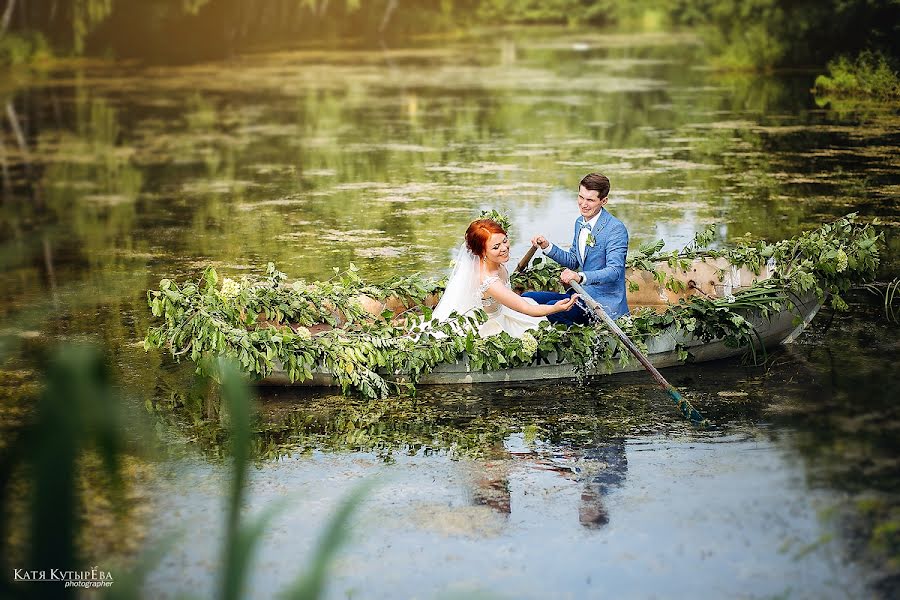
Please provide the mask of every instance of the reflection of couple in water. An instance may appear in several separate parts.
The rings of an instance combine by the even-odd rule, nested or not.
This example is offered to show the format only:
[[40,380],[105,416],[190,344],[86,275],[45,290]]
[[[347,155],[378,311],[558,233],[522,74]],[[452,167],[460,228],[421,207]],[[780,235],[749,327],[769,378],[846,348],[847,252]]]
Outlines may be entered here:
[[[481,219],[470,223],[445,291],[432,317],[444,321],[453,312],[463,314],[480,307],[488,314],[488,321],[479,328],[481,336],[490,336],[504,331],[514,337],[521,337],[527,330],[537,328],[543,320],[566,325],[589,323],[588,316],[576,301],[577,295],[545,291],[527,292],[520,296],[512,291],[505,263],[509,260],[510,244],[506,233],[498,223],[489,219]],[[552,259],[564,267],[560,277],[564,286],[576,281],[614,318],[629,314],[625,293],[625,260],[629,236],[624,225],[603,208],[607,202],[610,188],[609,179],[593,172],[580,181],[578,198],[579,218],[575,221],[573,242],[570,250],[566,251],[549,242],[544,235],[536,235],[531,240],[533,246],[539,247]]]
[[[512,458],[527,459],[527,467],[556,472],[561,476],[581,483],[582,487],[578,509],[579,523],[586,528],[595,529],[608,524],[610,518],[602,497],[624,483],[628,467],[624,439],[613,439],[584,448],[563,447],[556,450],[553,458],[534,458],[532,454],[511,454]],[[509,465],[516,464],[504,459],[499,468],[496,464],[485,470],[476,482],[472,493],[474,504],[487,506],[501,513],[510,514],[512,510],[511,493],[509,477]]]

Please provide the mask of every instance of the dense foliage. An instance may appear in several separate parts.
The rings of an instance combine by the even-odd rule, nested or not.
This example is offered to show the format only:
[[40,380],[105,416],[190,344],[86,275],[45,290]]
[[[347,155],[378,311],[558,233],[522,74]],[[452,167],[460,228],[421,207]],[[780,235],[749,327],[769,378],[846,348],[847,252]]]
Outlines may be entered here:
[[[148,330],[144,348],[165,348],[177,359],[189,357],[201,371],[217,377],[212,357],[232,356],[252,378],[264,378],[281,366],[292,381],[312,379],[314,372],[329,374],[347,392],[355,390],[369,397],[383,397],[404,388],[409,389],[440,364],[468,360],[469,369],[483,371],[524,366],[553,360],[569,362],[577,374],[590,374],[610,368],[615,358],[626,363],[630,358],[614,336],[595,326],[564,328],[546,324],[518,339],[504,333],[486,338],[478,337],[474,327],[487,317],[480,311],[440,323],[431,320],[426,298],[441,291],[443,282],[410,276],[375,285],[362,281],[354,264],[325,282],[290,281],[270,263],[263,276],[221,280],[213,268],[207,268],[198,280],[180,283],[166,279],[147,295],[152,314],[162,322]],[[773,262],[778,266],[774,276],[725,298],[693,297],[660,313],[640,308],[617,322],[638,345],[665,331],[687,335],[705,342],[718,339],[733,347],[754,348],[755,331],[747,318],[750,314],[766,316],[793,306],[796,299],[814,293],[823,301],[828,294],[836,310],[848,308],[841,295],[855,283],[874,277],[882,235],[850,214],[836,222],[797,237],[775,243],[745,241],[725,250],[713,250],[703,247],[712,241],[711,231],[704,232],[682,251],[660,253],[661,244],[649,245],[628,260],[631,266],[652,271],[661,285],[675,285],[658,268],[665,264],[684,267],[698,257],[724,257],[736,266],[747,266],[757,272]],[[513,280],[515,287],[545,287],[557,269],[543,260]],[[362,298],[401,299],[410,308],[400,319],[387,309],[378,318],[363,310]],[[309,328],[322,323],[339,326],[313,334]],[[680,358],[689,359],[687,351],[679,346]]]
[[815,82],[815,93],[822,96],[868,96],[887,99],[900,97],[900,75],[893,69],[884,55],[865,51],[852,60],[842,55],[828,64],[829,75],[819,75]]
[[774,0],[671,0],[664,2],[647,2],[663,7],[674,23],[701,28],[707,32],[706,41],[713,51],[715,62],[725,67],[754,69],[791,65],[823,64],[840,53],[855,54],[865,49],[877,50],[893,57],[900,56],[897,39],[900,32],[900,4],[892,0],[847,1],[835,0],[816,2],[805,0],[790,2]]
[[892,58],[900,56],[896,43],[900,36],[900,4],[893,0],[843,0],[790,2],[769,0],[638,0],[629,3],[601,0],[277,0],[58,0],[30,3],[5,0],[16,5],[11,25],[14,31],[41,33],[62,51],[103,53],[169,60],[189,60],[209,56],[223,56],[258,43],[335,38],[377,39],[385,36],[402,37],[428,32],[470,29],[474,26],[511,23],[537,23],[574,24],[629,28],[688,27],[702,31],[715,63],[731,68],[764,68],[780,65],[822,64],[841,53],[855,55],[864,49],[877,50]]

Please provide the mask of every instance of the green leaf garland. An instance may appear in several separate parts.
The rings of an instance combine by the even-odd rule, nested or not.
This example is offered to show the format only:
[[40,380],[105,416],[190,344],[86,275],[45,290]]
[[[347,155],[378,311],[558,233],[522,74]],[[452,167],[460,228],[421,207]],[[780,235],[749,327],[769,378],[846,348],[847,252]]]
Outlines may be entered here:
[[[354,264],[323,282],[288,281],[288,277],[269,262],[263,276],[245,276],[238,281],[222,277],[210,266],[195,280],[180,283],[164,278],[157,289],[147,292],[148,305],[158,324],[150,328],[144,342],[145,349],[166,348],[177,361],[187,357],[198,365],[198,371],[218,378],[212,357],[233,357],[250,377],[261,380],[280,366],[292,381],[307,381],[317,372],[329,374],[345,393],[357,392],[372,399],[414,389],[417,382],[438,365],[468,359],[471,371],[485,371],[558,361],[570,363],[576,376],[611,369],[615,361],[628,362],[629,356],[615,338],[596,326],[560,328],[546,322],[521,340],[504,333],[482,339],[472,330],[487,318],[482,311],[422,327],[431,313],[425,302],[430,295],[442,293],[445,282],[413,275],[392,279],[377,285],[362,281]],[[627,266],[653,273],[657,282],[676,292],[684,289],[683,282],[657,269],[663,265],[686,271],[696,258],[725,258],[734,265],[759,273],[770,259],[778,265],[775,275],[725,298],[690,297],[660,313],[641,307],[616,322],[643,350],[648,339],[668,329],[688,334],[702,341],[723,340],[727,346],[759,350],[755,330],[745,316],[751,313],[765,317],[794,306],[795,298],[814,292],[822,302],[828,297],[835,310],[847,310],[843,295],[854,285],[874,278],[884,235],[852,214],[817,229],[781,242],[745,241],[728,248],[713,251],[714,228],[706,229],[681,251],[662,252],[662,242],[644,245],[628,259]],[[540,258],[526,272],[512,276],[512,285],[519,289],[559,289],[559,265]],[[377,316],[367,313],[359,297],[400,298],[410,309],[399,323],[390,309]],[[308,328],[323,323],[339,327],[313,335]],[[681,359],[689,358],[684,348],[678,348]]]

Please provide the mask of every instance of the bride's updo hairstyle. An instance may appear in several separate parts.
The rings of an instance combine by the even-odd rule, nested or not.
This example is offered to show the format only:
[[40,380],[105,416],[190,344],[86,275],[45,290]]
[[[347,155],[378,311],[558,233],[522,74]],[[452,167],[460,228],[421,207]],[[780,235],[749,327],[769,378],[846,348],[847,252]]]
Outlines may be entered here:
[[465,236],[466,245],[473,254],[479,257],[483,257],[486,251],[486,246],[488,241],[493,234],[501,234],[506,235],[506,231],[495,221],[491,219],[480,219],[472,222],[467,229]]

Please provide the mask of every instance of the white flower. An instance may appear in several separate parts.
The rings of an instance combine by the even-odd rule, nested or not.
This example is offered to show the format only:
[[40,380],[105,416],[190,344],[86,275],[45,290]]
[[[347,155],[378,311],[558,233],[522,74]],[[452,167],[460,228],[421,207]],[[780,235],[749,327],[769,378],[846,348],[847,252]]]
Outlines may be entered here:
[[728,303],[734,303],[736,300],[735,296],[731,294],[729,294],[726,298]]
[[846,252],[842,249],[837,250],[837,263],[836,268],[837,272],[842,272],[847,269],[848,265],[848,258]]
[[228,278],[224,278],[222,283],[222,287],[220,293],[222,297],[227,298],[233,298],[240,294],[241,288],[240,284],[232,279]]
[[537,351],[538,347],[538,343],[536,339],[532,334],[526,332],[522,334],[520,339],[522,346],[523,351],[529,356],[533,356]]
[[312,336],[310,330],[307,328],[302,326],[298,326],[294,329],[297,336],[305,340],[309,340]]

